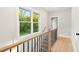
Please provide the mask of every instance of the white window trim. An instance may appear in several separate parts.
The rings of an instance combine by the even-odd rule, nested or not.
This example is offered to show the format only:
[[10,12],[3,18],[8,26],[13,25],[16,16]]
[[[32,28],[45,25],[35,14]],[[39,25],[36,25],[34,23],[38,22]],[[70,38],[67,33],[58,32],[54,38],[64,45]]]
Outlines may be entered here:
[[31,11],[31,34],[33,34],[33,11]]
[[20,36],[19,31],[20,33],[19,26],[20,26],[19,21],[19,8],[17,8],[17,36],[19,37]]

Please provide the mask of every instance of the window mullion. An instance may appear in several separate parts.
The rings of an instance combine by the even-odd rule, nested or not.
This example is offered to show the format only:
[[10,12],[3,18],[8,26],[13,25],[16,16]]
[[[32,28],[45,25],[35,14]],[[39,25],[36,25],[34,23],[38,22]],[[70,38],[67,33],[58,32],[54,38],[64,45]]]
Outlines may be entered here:
[[33,12],[31,10],[31,33],[33,33]]

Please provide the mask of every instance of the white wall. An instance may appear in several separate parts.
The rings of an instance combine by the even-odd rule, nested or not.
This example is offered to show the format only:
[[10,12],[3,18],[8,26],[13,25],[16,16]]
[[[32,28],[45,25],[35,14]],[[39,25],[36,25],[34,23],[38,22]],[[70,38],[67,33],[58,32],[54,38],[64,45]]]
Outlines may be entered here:
[[[58,32],[60,35],[71,36],[71,31],[72,33],[72,40],[75,51],[79,51],[79,38],[77,35],[76,37],[76,32],[79,32],[79,25],[78,27],[79,23],[79,8],[71,8],[73,9],[70,8],[66,10],[53,12],[52,13],[48,13],[45,11],[39,8],[27,8],[29,9],[36,12],[40,14],[40,30],[41,32],[43,28],[46,24],[47,25],[46,30],[47,32],[49,25],[50,27],[50,17],[54,16],[58,16],[59,17],[58,22]],[[5,45],[5,44],[9,43],[13,40],[18,37],[18,27],[19,29],[18,22],[18,18],[17,11],[18,13],[18,8],[12,7],[0,7],[0,47]],[[71,19],[72,17],[72,21]]]
[[[18,17],[18,8],[12,7],[7,7],[1,8],[0,6],[0,46],[4,46],[4,45],[9,43],[13,40],[18,37],[18,34],[19,30],[18,32],[19,28],[18,20],[19,22]],[[40,31],[42,31],[43,27],[47,25],[47,19],[48,21],[47,13],[43,10],[39,8],[27,8],[29,9],[36,12],[40,14]],[[46,30],[47,32],[47,28],[46,26]]]
[[16,33],[17,29],[16,27],[17,23],[17,17],[16,12],[17,14],[16,9],[17,8],[9,7],[11,8],[5,7],[0,7],[0,46],[4,45],[4,44],[9,42],[14,39],[17,35]]
[[79,51],[79,36],[76,35],[77,31],[79,34],[79,7],[72,7],[72,40],[75,51]]
[[68,37],[71,36],[71,8],[68,8],[64,10],[58,10],[54,12],[51,12],[50,15],[50,20],[52,16],[54,16],[58,17],[58,33],[59,35],[68,36]]

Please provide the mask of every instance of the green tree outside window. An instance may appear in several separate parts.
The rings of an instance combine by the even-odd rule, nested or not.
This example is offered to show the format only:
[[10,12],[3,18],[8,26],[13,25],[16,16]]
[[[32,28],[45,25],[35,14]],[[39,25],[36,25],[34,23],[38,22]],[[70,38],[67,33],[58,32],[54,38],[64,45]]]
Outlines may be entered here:
[[[38,32],[39,28],[39,14],[38,14],[34,12],[33,15],[30,14],[32,13],[31,12],[22,8],[19,8],[19,20],[20,24],[19,22],[20,25],[19,29],[20,27],[20,36],[30,34],[31,32],[32,27],[31,29],[32,26],[30,25],[33,24],[33,32]],[[31,19],[31,17],[32,15],[33,16],[33,19]],[[33,20],[33,22],[31,24],[31,20]]]

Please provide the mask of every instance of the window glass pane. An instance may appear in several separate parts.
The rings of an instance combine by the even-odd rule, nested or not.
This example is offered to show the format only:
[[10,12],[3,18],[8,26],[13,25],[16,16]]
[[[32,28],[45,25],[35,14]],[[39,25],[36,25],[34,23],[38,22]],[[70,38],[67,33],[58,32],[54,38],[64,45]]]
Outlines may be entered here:
[[20,35],[24,35],[29,34],[31,33],[31,29],[30,31],[31,27],[31,23],[20,23]]
[[19,20],[22,21],[29,21],[30,23],[31,17],[31,12],[27,10],[20,8],[19,11]]
[[29,21],[30,23],[31,19],[31,16],[30,11],[26,11],[25,9],[24,16],[24,21]]
[[38,23],[33,23],[33,32],[38,32]]
[[39,20],[39,14],[35,13],[33,13],[33,22],[38,22]]
[[24,14],[24,10],[20,8],[19,9],[19,21],[23,21],[24,19],[23,20]]

